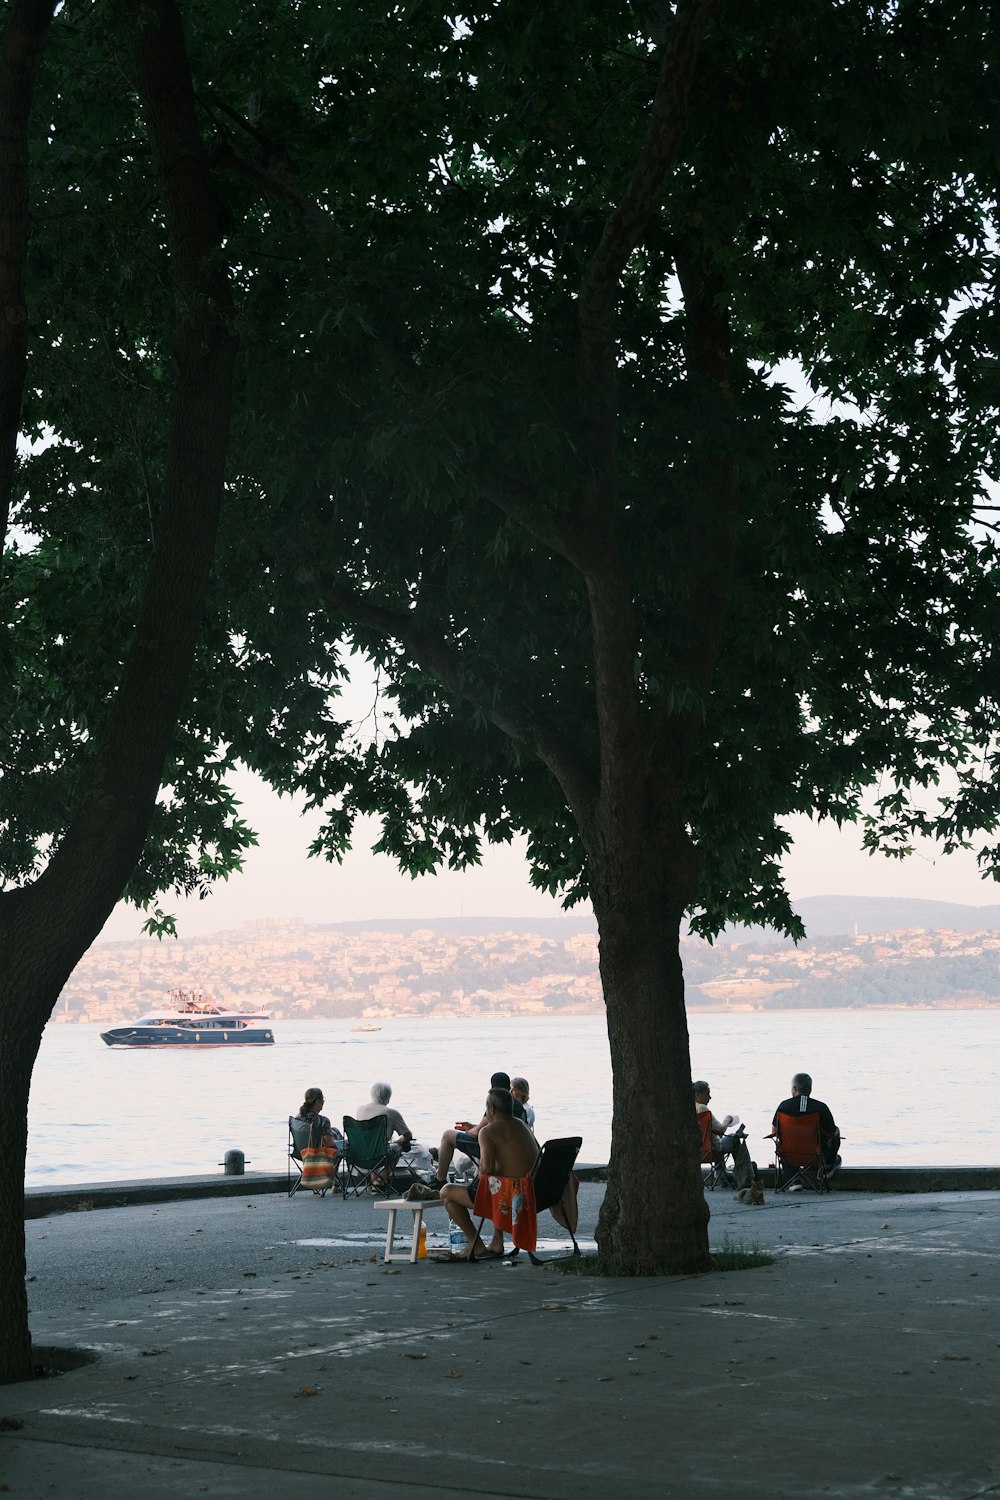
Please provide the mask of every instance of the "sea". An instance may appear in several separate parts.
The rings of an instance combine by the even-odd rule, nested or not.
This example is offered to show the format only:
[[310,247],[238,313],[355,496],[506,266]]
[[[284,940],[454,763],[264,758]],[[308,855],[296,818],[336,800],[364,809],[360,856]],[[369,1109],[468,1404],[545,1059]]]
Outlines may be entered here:
[[[529,1079],[538,1138],[581,1134],[581,1162],[607,1163],[611,1144],[611,1070],[604,1016],[492,1017],[383,1019],[373,1031],[356,1021],[275,1022],[275,1046],[196,1050],[107,1048],[96,1025],[52,1023],[45,1030],[32,1081],[25,1185],[35,1187],[215,1173],[231,1148],[245,1152],[247,1171],[281,1172],[287,1163],[287,1120],[311,1085],[323,1089],[327,1114],[337,1123],[368,1098],[372,1082],[388,1081],[397,1106],[418,1140],[429,1147],[455,1120],[480,1118],[491,1072],[500,1069]],[[710,1081],[714,1113],[738,1115],[747,1128],[751,1153],[762,1165],[772,1159],[764,1136],[795,1071],[812,1073],[815,1096],[829,1104],[843,1134],[844,1165],[973,1165],[983,1162],[982,1141],[1000,1093],[1000,1010],[895,1009],[692,1013],[689,1018],[693,1075]]]

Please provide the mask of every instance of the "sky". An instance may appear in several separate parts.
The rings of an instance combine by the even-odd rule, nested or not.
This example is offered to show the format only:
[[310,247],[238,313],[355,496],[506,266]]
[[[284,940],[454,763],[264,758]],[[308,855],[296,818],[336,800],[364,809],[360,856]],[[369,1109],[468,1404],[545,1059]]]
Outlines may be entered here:
[[[379,830],[371,822],[342,866],[307,857],[307,848],[321,821],[318,813],[304,813],[302,800],[281,798],[247,772],[233,785],[247,819],[257,831],[261,842],[247,857],[244,872],[221,885],[204,901],[167,898],[160,904],[177,916],[179,937],[193,937],[242,926],[245,922],[268,917],[297,917],[311,924],[379,918],[478,916],[503,917],[558,917],[561,904],[531,887],[522,845],[487,849],[481,868],[460,874],[446,871],[414,880],[400,873],[390,859],[369,852]],[[792,898],[841,894],[908,897],[981,905],[1000,903],[1000,886],[979,876],[973,854],[938,855],[932,847],[901,862],[863,853],[858,830],[815,825],[803,818],[789,822],[795,844],[784,865]],[[105,926],[103,941],[141,937],[143,914],[120,904]]]

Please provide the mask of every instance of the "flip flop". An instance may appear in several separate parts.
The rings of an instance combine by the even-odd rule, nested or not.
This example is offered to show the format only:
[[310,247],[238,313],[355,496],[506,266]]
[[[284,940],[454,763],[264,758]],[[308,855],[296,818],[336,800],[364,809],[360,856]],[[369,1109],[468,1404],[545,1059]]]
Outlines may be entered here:
[[428,1253],[427,1259],[442,1264],[470,1263],[475,1264],[488,1260],[502,1259],[503,1255],[499,1252],[485,1250],[475,1254],[471,1261],[468,1253],[458,1254],[451,1252]]

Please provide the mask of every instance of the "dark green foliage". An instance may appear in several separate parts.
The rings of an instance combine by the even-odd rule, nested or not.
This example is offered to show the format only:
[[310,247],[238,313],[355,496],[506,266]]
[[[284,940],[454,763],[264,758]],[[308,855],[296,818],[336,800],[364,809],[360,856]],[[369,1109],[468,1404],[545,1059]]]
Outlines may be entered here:
[[[382,845],[413,872],[476,860],[480,839],[528,833],[537,883],[575,899],[589,889],[584,845],[540,741],[568,738],[594,786],[601,776],[585,578],[545,537],[580,511],[600,463],[577,335],[580,283],[641,150],[657,69],[655,18],[631,7],[492,6],[467,13],[457,31],[443,9],[261,4],[185,8],[203,126],[226,198],[242,348],[229,506],[202,653],[164,807],[131,894],[197,887],[235,863],[248,838],[221,788],[235,756],[332,811],[319,851],[337,858],[359,812],[385,815]],[[623,275],[617,317],[617,471],[614,528],[636,614],[635,679],[654,755],[670,777],[671,725],[701,724],[681,792],[702,865],[694,908],[706,933],[734,915],[797,930],[778,877],[784,814],[855,817],[861,787],[931,784],[940,765],[958,768],[961,788],[940,822],[891,789],[871,833],[905,847],[916,825],[964,837],[994,825],[992,759],[977,760],[995,711],[993,537],[969,526],[996,461],[995,144],[989,83],[994,29],[940,2],[875,8],[756,4],[724,11],[709,30],[695,73],[686,130],[646,230]],[[101,7],[57,22],[36,118],[55,124],[36,144],[31,283],[34,326],[25,431],[56,440],[25,460],[19,521],[40,547],[8,558],[3,716],[9,726],[4,869],[24,879],[62,827],[115,684],[156,515],[164,452],[170,316],[162,224],[121,38]],[[732,568],[718,567],[726,623],[715,670],[703,677],[697,573],[708,454],[732,449],[741,491]],[[344,639],[370,660],[407,726],[373,743],[343,735],[329,694],[342,672]],[[731,351],[722,399],[690,365],[693,311],[675,281],[678,268],[723,312]],[[775,383],[793,359],[806,370],[814,398]]]

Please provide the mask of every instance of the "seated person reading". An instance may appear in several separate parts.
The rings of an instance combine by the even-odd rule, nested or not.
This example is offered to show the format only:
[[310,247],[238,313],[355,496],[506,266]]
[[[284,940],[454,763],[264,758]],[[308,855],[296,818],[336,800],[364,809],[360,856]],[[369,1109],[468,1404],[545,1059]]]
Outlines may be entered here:
[[[740,1135],[727,1133],[733,1122],[733,1116],[727,1114],[722,1121],[711,1115],[710,1131],[712,1142],[720,1156],[732,1155]],[[711,1114],[710,1104],[711,1094],[709,1083],[704,1080],[695,1080],[692,1085],[697,1115]]]

